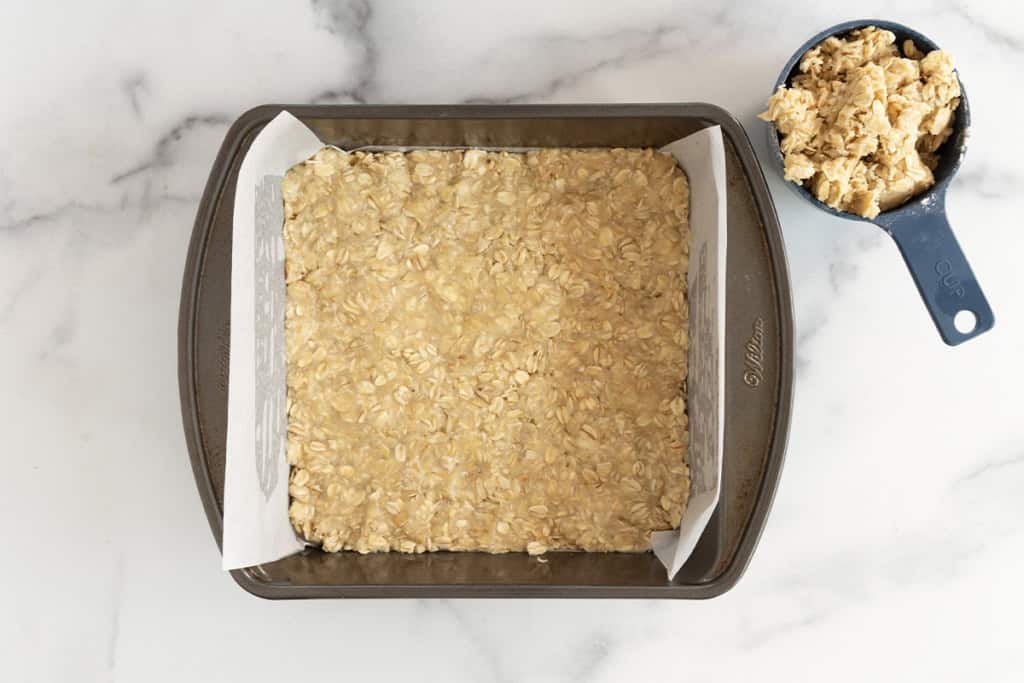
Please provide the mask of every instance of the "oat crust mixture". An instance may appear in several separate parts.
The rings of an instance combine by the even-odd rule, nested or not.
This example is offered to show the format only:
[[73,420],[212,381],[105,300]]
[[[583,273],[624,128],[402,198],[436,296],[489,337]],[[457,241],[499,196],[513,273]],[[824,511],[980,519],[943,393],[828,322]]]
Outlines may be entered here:
[[830,37],[804,55],[791,87],[782,87],[769,99],[768,108],[759,118],[773,122],[781,136],[785,179],[806,186],[819,200],[839,210],[872,218],[903,203],[935,184],[932,172],[938,162],[937,150],[951,136],[954,113],[959,105],[960,90],[950,55],[938,49],[925,55],[909,40],[904,42],[901,56],[893,33],[872,27],[853,31],[844,38]]
[[672,157],[646,149],[546,150],[517,154],[474,150],[363,154],[326,149],[289,171],[284,180],[287,301],[288,459],[292,466],[290,518],[298,533],[327,550],[424,552],[438,550],[526,551],[538,555],[548,550],[637,551],[649,549],[650,531],[678,527],[689,491],[687,420],[682,385],[687,363],[688,182]]

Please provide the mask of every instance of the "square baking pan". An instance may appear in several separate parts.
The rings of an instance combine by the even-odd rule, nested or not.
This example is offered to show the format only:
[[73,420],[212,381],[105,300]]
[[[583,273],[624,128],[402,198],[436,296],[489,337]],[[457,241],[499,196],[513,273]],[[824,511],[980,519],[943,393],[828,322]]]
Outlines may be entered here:
[[327,143],[344,149],[385,146],[521,148],[526,147],[658,147],[712,125],[721,126],[726,152],[727,228],[724,448],[720,503],[689,560],[672,581],[653,553],[550,552],[542,563],[524,553],[437,552],[414,555],[383,553],[363,555],[354,552],[324,553],[315,547],[274,562],[232,571],[233,578],[247,591],[264,598],[423,597],[709,598],[731,589],[746,568],[765,523],[780,474],[790,419],[793,376],[793,328],[790,284],[777,216],[764,178],[746,134],[736,120],[723,109],[707,104],[625,104],[621,105],[453,106],[261,106],[242,115],[229,130],[214,164],[199,207],[185,267],[179,318],[179,385],[185,435],[198,490],[217,544],[221,544],[229,369],[231,244],[234,192],[239,166],[255,135],[280,111],[287,109]]

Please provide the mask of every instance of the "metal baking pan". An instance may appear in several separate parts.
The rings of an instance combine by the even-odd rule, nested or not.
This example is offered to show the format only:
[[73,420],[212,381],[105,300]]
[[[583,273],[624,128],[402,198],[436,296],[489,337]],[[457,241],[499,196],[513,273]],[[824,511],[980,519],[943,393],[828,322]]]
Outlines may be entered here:
[[782,465],[791,411],[794,344],[790,284],[778,220],[766,183],[747,136],[736,120],[723,109],[707,104],[633,104],[622,105],[454,106],[262,106],[245,113],[231,127],[216,159],[199,206],[184,273],[179,322],[179,387],[185,434],[197,486],[215,539],[221,544],[228,377],[232,219],[234,191],[239,165],[257,132],[283,109],[289,110],[326,142],[344,148],[373,146],[586,147],[657,147],[711,125],[721,125],[725,142],[728,190],[728,248],[726,308],[724,460],[720,504],[689,561],[671,582],[653,554],[563,552],[547,554],[545,564],[522,553],[495,555],[468,552],[405,554],[324,553],[313,548],[281,560],[232,572],[234,579],[248,592],[265,598],[432,597],[710,598],[731,589],[746,568],[767,518]]

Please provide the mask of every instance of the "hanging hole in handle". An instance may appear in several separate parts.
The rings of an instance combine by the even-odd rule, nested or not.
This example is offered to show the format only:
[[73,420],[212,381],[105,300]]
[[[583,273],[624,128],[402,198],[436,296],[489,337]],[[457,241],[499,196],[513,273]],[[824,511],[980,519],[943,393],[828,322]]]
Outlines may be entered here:
[[969,334],[976,328],[977,322],[977,317],[972,311],[966,310],[962,310],[957,312],[954,318],[954,326],[959,333],[964,334]]

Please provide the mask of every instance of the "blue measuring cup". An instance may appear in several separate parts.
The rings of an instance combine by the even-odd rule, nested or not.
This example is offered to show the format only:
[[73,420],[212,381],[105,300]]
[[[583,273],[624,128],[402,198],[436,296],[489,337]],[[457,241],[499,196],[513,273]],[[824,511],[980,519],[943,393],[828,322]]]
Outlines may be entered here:
[[[954,115],[952,136],[938,149],[939,161],[934,171],[935,185],[902,205],[869,219],[835,209],[820,201],[802,185],[787,181],[787,185],[806,201],[833,215],[872,223],[886,231],[896,243],[914,280],[918,290],[944,342],[952,347],[992,329],[994,322],[994,315],[967,260],[956,239],[946,215],[945,200],[948,187],[963,158],[970,130],[970,110],[962,83],[960,104]],[[906,38],[912,40],[925,53],[939,48],[933,41],[906,26],[882,20],[855,20],[836,25],[813,37],[800,47],[783,68],[774,88],[789,84],[798,73],[799,62],[806,52],[831,36],[842,36],[855,29],[872,26],[892,32],[900,46]],[[783,155],[777,130],[773,124],[769,129],[769,149],[780,174],[783,170]]]

